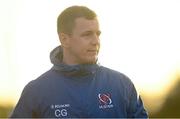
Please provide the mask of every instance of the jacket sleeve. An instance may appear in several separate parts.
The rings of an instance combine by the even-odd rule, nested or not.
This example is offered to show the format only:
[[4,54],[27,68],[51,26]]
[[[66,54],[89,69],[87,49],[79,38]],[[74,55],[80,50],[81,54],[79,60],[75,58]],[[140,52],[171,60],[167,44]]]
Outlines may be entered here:
[[129,118],[148,118],[148,116],[147,112],[144,107],[141,97],[138,95],[136,90],[133,84],[132,85],[130,92],[131,91],[129,94],[131,94],[128,96],[130,96],[129,100],[130,98],[129,102],[128,115]]
[[11,115],[10,114],[10,118],[32,118],[37,116],[37,110],[36,112],[38,104],[36,102],[38,101],[34,98],[36,98],[35,93],[34,95],[35,91],[34,92],[32,86],[29,82],[28,86],[27,84],[25,88],[24,88],[20,98]]

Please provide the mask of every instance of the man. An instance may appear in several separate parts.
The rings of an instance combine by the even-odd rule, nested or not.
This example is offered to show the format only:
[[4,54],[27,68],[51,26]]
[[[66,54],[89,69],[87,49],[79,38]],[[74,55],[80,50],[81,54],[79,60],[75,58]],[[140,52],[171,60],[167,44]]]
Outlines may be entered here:
[[26,117],[30,118],[34,117],[45,118],[109,118],[131,117],[138,118],[142,117],[146,118],[147,114],[143,106],[141,99],[137,94],[136,90],[133,84],[128,77],[118,72],[104,67],[97,64],[98,55],[100,46],[100,41],[99,37],[101,33],[99,28],[99,24],[95,12],[86,7],[82,6],[71,6],[63,11],[59,16],[57,22],[57,29],[61,45],[56,48],[51,52],[50,56],[53,67],[48,71],[42,75],[37,79],[30,82],[24,89],[11,117]]

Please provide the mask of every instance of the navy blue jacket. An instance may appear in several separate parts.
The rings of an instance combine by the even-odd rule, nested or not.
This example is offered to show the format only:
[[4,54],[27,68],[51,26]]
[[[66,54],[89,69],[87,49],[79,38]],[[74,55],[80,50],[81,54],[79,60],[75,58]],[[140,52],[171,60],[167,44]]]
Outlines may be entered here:
[[12,117],[25,117],[29,118],[33,117],[37,117],[44,118],[42,117],[51,118],[84,118],[82,117],[91,118],[106,118],[110,117],[112,118],[129,117],[141,118],[139,117],[147,118],[147,113],[144,108],[141,98],[137,94],[136,90],[133,84],[130,79],[121,73],[104,67],[97,64],[93,64],[79,65],[69,66],[62,63],[62,51],[61,47],[57,47],[52,51],[50,55],[51,61],[54,65],[50,70],[45,73],[35,80],[30,82],[26,85],[16,106],[11,116]]

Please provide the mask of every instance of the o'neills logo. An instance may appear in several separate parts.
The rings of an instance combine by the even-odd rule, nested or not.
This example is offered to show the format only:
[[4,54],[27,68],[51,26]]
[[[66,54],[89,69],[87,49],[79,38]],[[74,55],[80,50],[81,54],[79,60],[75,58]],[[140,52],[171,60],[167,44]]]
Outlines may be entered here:
[[100,104],[99,107],[101,109],[112,108],[113,106],[111,97],[109,93],[105,93],[107,94],[98,94],[99,104]]

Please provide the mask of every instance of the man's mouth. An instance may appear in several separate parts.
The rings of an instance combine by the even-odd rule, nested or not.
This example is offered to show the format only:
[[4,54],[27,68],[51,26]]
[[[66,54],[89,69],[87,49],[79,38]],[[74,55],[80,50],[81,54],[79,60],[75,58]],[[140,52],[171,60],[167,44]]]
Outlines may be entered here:
[[95,54],[97,53],[97,50],[92,50],[94,49],[90,50],[86,50],[90,53]]
[[97,50],[88,50],[88,52],[97,52]]

